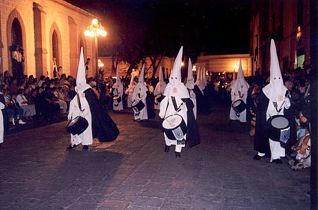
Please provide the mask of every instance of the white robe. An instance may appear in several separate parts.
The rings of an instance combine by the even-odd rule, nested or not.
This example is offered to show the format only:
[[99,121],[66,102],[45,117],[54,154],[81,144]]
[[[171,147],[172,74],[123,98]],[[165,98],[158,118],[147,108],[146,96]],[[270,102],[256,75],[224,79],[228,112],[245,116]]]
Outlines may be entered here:
[[4,142],[4,124],[2,110],[3,108],[4,110],[5,106],[4,104],[0,102],[0,144]]
[[128,108],[132,107],[132,97],[134,90],[134,89],[136,85],[134,84],[131,85],[130,84],[126,91],[127,97],[127,106]]
[[[274,141],[273,140],[269,138],[269,142],[271,154],[271,161],[275,159],[278,159],[282,157],[285,157],[285,149],[282,147],[281,146],[280,142]],[[274,106],[273,103],[274,102],[270,100],[268,106],[266,114],[266,120],[267,120],[271,117],[277,115],[284,115],[284,108],[289,109],[290,105],[290,102],[288,98],[285,98],[285,102],[283,105],[283,106],[280,111],[277,111]]]
[[159,110],[160,108],[160,102],[157,101],[158,98],[162,95],[163,95],[164,91],[166,87],[166,83],[161,81],[159,81],[156,86],[154,91],[154,95],[155,99],[154,109]]
[[[185,102],[182,101],[180,97],[176,96],[175,97],[177,107],[180,107],[180,111],[178,112],[176,112],[176,111],[173,104],[171,96],[166,96],[161,102],[159,116],[164,119],[168,116],[172,115],[177,113],[177,114],[181,115],[187,126],[187,108]],[[168,146],[175,145],[175,151],[177,152],[181,152],[182,148],[185,147],[185,144],[178,144],[177,140],[173,140],[168,138],[164,132],[165,144]],[[185,133],[184,138],[186,141],[186,135]]]
[[193,90],[190,89],[189,92],[190,98],[192,101],[194,105],[193,110],[195,119],[197,119],[197,109],[196,96]]
[[140,84],[139,82],[135,88],[132,97],[132,106],[136,105],[140,100],[145,104],[144,108],[138,112],[134,112],[134,119],[137,120],[147,120],[148,118],[147,106],[146,102],[147,92],[147,88],[144,84]]
[[78,106],[77,96],[76,96],[71,100],[69,110],[69,119],[70,117],[73,119],[78,116],[81,116],[85,118],[88,122],[88,126],[86,130],[82,133],[79,135],[72,135],[71,133],[71,146],[80,144],[85,145],[90,145],[93,143],[92,124],[92,117],[89,105],[83,93],[80,93],[80,97],[81,107],[84,112],[80,111],[79,104]]
[[[241,99],[246,105],[247,95],[247,90],[243,90],[245,91],[240,95],[238,91],[232,89],[231,92],[231,99],[232,103],[236,101],[237,100]],[[232,106],[232,104],[231,103],[230,114],[230,119],[233,120],[239,120],[241,122],[246,122],[246,109],[242,112],[237,115]]]
[[[121,88],[119,85],[119,89],[116,85],[115,86],[116,82],[113,86],[113,95],[114,93],[113,100],[113,110],[115,111],[119,111],[123,110],[123,89],[122,85]],[[120,98],[120,102],[119,102],[115,99],[118,97]]]

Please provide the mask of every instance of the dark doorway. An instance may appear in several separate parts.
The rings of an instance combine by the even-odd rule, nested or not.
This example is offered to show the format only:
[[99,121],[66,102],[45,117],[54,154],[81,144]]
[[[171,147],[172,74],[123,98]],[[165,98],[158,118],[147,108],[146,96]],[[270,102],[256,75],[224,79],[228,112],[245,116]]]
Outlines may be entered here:
[[12,69],[12,73],[14,77],[20,79],[23,77],[24,55],[24,49],[21,47],[23,46],[22,31],[21,25],[18,19],[16,18],[15,18],[12,23],[11,32],[11,41],[12,45],[10,46],[11,56]]

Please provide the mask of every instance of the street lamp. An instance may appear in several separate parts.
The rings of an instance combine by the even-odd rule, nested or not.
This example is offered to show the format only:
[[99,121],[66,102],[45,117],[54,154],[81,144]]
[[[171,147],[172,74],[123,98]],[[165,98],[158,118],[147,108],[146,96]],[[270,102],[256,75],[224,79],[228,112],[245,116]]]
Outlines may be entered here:
[[91,23],[84,32],[84,34],[87,38],[88,37],[94,38],[95,52],[95,58],[96,76],[98,72],[98,38],[99,36],[104,37],[106,37],[107,33],[104,29],[104,28],[101,24],[101,23],[98,19],[94,18]]

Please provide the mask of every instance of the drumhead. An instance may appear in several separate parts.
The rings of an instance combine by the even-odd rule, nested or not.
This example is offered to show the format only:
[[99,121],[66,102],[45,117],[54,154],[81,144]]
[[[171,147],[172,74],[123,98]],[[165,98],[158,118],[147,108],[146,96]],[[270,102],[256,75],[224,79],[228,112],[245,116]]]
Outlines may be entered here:
[[183,119],[182,118],[180,115],[171,115],[167,117],[166,117],[163,122],[162,124],[163,128],[168,129],[172,129],[180,125]]
[[233,102],[232,105],[234,107],[235,107],[239,106],[242,102],[242,100],[237,100]]
[[271,125],[276,128],[281,129],[283,129],[289,126],[289,122],[288,119],[282,116],[277,116],[279,117],[274,117],[271,121]]

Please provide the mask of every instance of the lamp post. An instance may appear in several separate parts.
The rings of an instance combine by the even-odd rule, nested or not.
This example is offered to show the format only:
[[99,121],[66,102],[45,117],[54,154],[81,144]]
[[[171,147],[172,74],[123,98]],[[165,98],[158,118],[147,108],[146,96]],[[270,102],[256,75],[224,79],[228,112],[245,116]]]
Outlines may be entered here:
[[104,37],[106,37],[107,33],[104,29],[104,28],[101,24],[101,23],[98,19],[94,18],[91,23],[84,32],[84,34],[87,38],[88,37],[94,38],[95,52],[95,60],[96,76],[98,73],[98,38],[99,36]]

